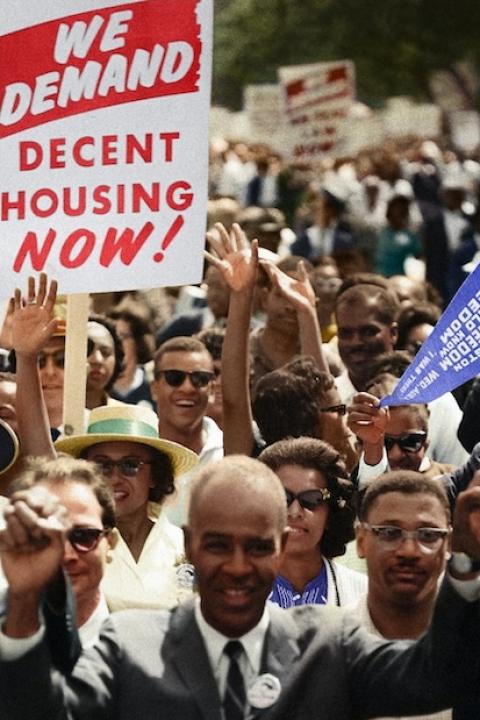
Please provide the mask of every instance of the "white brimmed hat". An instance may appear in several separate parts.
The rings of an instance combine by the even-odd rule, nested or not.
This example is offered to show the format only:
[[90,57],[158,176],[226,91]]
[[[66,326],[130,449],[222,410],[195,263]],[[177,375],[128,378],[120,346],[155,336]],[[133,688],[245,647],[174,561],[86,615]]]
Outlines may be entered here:
[[55,446],[58,451],[66,453],[78,458],[84,450],[98,443],[122,441],[137,443],[149,446],[167,455],[171,461],[175,477],[194,468],[198,461],[198,456],[192,451],[177,443],[159,438],[158,433],[158,419],[156,415],[151,409],[136,405],[113,405],[109,406],[101,406],[92,410],[90,414],[86,434],[60,438],[55,442]]

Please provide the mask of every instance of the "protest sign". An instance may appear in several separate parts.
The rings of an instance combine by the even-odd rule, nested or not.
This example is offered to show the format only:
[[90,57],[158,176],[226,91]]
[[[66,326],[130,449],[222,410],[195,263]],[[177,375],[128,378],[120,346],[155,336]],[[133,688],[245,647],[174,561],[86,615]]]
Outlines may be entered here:
[[0,223],[2,242],[2,279],[0,297],[10,296],[15,286],[26,287],[26,276],[43,271],[58,279],[61,293],[117,290],[198,282],[201,276],[206,216],[208,159],[208,118],[211,66],[212,0],[133,0],[121,3],[116,0],[43,0],[39,3],[11,0],[2,7],[0,86],[0,151],[2,159],[2,185],[0,195]]
[[465,281],[448,306],[437,323],[432,333],[424,343],[414,360],[401,377],[394,392],[381,400],[381,406],[393,406],[414,403],[420,404],[429,402],[454,389],[480,372],[480,265]]
[[279,68],[278,75],[283,88],[286,117],[291,129],[292,144],[291,151],[292,158],[297,161],[308,161],[317,160],[334,150],[339,126],[346,116],[355,96],[355,85],[354,64],[349,61],[339,61]]

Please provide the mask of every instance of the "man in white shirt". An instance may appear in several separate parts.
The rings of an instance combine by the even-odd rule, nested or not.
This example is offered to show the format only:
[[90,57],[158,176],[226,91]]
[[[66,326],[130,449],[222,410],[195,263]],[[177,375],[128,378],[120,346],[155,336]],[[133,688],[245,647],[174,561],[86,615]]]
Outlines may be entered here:
[[[413,639],[425,632],[430,624],[440,579],[449,555],[451,526],[449,501],[442,485],[435,480],[410,470],[402,469],[383,475],[371,484],[362,498],[356,530],[358,555],[366,559],[368,576],[368,591],[352,610],[353,616],[370,632],[387,639]],[[434,714],[417,716],[416,720],[451,720],[451,709]]]
[[[413,645],[378,642],[339,610],[308,606],[288,611],[264,606],[286,542],[286,500],[280,480],[265,465],[247,457],[231,456],[202,469],[193,487],[186,538],[187,553],[195,568],[200,601],[185,604],[171,612],[129,611],[112,615],[103,627],[98,644],[81,656],[72,674],[66,680],[50,674],[48,650],[38,618],[39,599],[47,581],[56,574],[63,555],[65,529],[57,516],[14,498],[6,514],[7,529],[0,534],[2,560],[11,588],[8,612],[0,634],[0,709],[8,720],[44,720],[48,718],[142,720],[216,720],[248,717],[305,720],[321,714],[322,720],[345,720],[351,718],[434,710],[451,705],[453,694],[463,692],[480,651],[477,607],[479,592],[477,574],[471,581],[447,579],[430,632]],[[471,518],[478,508],[480,491],[468,491],[458,498],[457,548],[480,558],[480,537],[471,527]],[[32,538],[36,538],[38,548],[32,552]],[[239,701],[232,710],[232,695]]]
[[[398,336],[397,322],[398,304],[392,292],[377,285],[362,283],[345,290],[336,300],[336,316],[338,331],[338,350],[346,369],[336,379],[336,384],[342,403],[350,405],[356,393],[366,390],[366,386],[372,377],[372,365],[382,354],[393,352]],[[439,462],[461,465],[469,457],[456,436],[462,413],[451,393],[445,393],[429,404],[430,417],[429,426],[430,443],[428,450],[429,457]]]
[[83,648],[92,646],[98,638],[100,628],[109,613],[106,601],[100,587],[106,565],[112,558],[111,552],[116,542],[116,522],[113,495],[93,465],[83,460],[62,457],[54,460],[31,461],[29,467],[14,483],[13,488],[17,491],[28,491],[42,503],[42,496],[37,494],[47,489],[66,509],[71,526],[65,538],[62,566],[71,583],[76,603],[76,623]]
[[[220,459],[223,455],[223,434],[217,424],[207,416],[209,398],[213,398],[214,390],[214,373],[212,357],[202,342],[196,338],[179,336],[168,340],[159,347],[154,358],[154,381],[152,385],[152,394],[156,401],[159,420],[159,437],[183,445],[198,455],[200,467],[213,460]],[[167,518],[180,527],[185,523],[192,476],[190,472],[176,477],[176,493],[173,499],[166,507]]]

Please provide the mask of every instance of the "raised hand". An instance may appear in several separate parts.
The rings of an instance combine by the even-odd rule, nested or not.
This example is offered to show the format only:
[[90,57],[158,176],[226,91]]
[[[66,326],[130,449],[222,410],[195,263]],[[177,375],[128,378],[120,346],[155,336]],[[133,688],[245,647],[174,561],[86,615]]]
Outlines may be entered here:
[[248,288],[253,289],[256,280],[258,265],[258,243],[255,239],[250,245],[244,233],[238,224],[234,223],[229,234],[221,222],[214,225],[217,234],[207,232],[207,237],[210,247],[215,253],[215,255],[207,251],[204,252],[205,258],[221,272],[224,279],[233,292],[242,292]]
[[20,596],[24,594],[39,594],[57,573],[62,563],[66,533],[70,526],[67,513],[64,507],[60,505],[56,497],[42,487],[36,485],[28,490],[18,492],[13,495],[8,506],[4,510],[4,528],[0,530],[0,555],[3,568],[11,593]]
[[348,415],[347,424],[356,436],[362,441],[364,445],[377,445],[383,448],[384,435],[388,417],[388,410],[385,408],[380,408],[378,398],[366,392],[355,394],[352,404],[348,409]]
[[303,261],[299,261],[297,268],[297,279],[286,274],[270,261],[261,261],[261,266],[267,273],[272,283],[296,310],[301,312],[315,308],[316,297]]
[[41,273],[38,285],[38,291],[35,290],[35,280],[32,276],[28,280],[27,299],[23,301],[19,287],[15,291],[13,302],[13,310],[11,318],[11,331],[12,343],[17,355],[34,356],[41,350],[51,337],[59,328],[63,321],[53,316],[53,309],[56,301],[57,287],[57,282],[53,279],[47,289],[47,277],[45,273]]

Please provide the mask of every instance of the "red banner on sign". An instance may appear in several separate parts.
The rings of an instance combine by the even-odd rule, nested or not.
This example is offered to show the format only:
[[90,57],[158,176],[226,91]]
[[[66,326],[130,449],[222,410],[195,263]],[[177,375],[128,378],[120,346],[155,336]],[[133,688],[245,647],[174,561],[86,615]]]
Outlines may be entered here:
[[[101,108],[162,96],[198,92],[201,45],[196,11],[199,0],[182,0],[182,12],[178,12],[178,0],[146,0],[69,16],[0,36],[0,138],[58,119]],[[150,36],[146,35],[145,28],[149,28]]]

